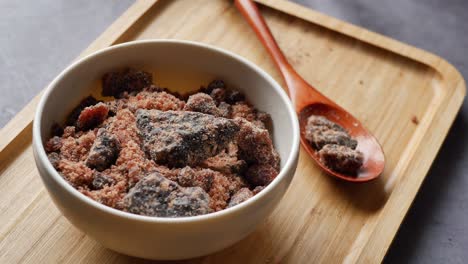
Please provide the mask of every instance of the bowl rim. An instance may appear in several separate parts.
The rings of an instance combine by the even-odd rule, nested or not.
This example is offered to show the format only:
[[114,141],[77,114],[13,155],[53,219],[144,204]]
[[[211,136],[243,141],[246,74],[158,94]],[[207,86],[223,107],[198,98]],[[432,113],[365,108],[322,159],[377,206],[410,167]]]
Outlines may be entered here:
[[[156,40],[141,40],[122,43],[105,48],[92,53],[74,62],[65,68],[46,88],[41,98],[35,113],[33,125],[33,147],[38,158],[36,162],[40,162],[52,179],[62,188],[75,198],[88,205],[113,216],[122,218],[150,223],[164,223],[168,224],[185,223],[190,223],[213,219],[235,214],[255,203],[273,189],[286,175],[290,170],[294,170],[295,162],[299,155],[299,147],[300,143],[299,132],[299,126],[295,111],[290,100],[286,93],[281,87],[273,78],[257,65],[241,56],[218,47],[203,43],[185,40],[163,39]],[[169,44],[187,46],[203,49],[223,55],[227,59],[236,60],[245,65],[251,70],[256,72],[270,84],[286,106],[288,112],[289,122],[293,131],[292,146],[285,163],[278,175],[268,186],[256,195],[241,204],[212,213],[201,215],[185,217],[178,217],[170,218],[139,215],[126,212],[104,205],[88,197],[81,193],[65,180],[52,165],[47,157],[41,137],[41,119],[45,105],[56,86],[68,73],[93,57],[104,56],[118,49],[124,49],[131,46],[148,45],[154,44]]]

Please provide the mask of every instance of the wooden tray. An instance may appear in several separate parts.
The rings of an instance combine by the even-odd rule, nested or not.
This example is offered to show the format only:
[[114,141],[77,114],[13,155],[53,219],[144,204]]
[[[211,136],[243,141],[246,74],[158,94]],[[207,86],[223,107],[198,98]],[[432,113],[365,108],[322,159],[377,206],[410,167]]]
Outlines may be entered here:
[[[261,10],[283,50],[301,75],[360,119],[377,137],[383,145],[387,160],[385,172],[379,180],[366,184],[355,185],[335,180],[321,173],[309,157],[301,149],[300,163],[291,187],[277,209],[258,230],[241,242],[230,248],[216,254],[192,261],[208,263],[268,262],[272,263],[381,262],[444,139],[465,95],[465,84],[459,73],[447,62],[429,53],[285,1],[260,0]],[[98,263],[133,263],[143,261],[117,254],[104,248],[73,227],[59,212],[51,202],[40,180],[34,164],[31,147],[31,126],[33,114],[40,94],[0,132],[0,263],[28,262],[33,263],[77,262]],[[135,3],[81,55],[115,44],[137,39],[168,38],[186,39],[209,43],[235,52],[253,61],[282,83],[279,73],[251,30],[230,1],[196,0],[189,1],[143,0]]]

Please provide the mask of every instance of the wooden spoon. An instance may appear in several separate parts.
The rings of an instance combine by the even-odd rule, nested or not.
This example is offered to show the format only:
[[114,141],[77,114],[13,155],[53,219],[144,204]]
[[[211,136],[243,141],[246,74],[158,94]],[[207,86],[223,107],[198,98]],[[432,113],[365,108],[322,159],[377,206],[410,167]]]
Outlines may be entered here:
[[[273,59],[277,67],[281,73],[287,86],[289,95],[295,107],[299,119],[301,134],[301,143],[310,156],[314,159],[321,168],[329,174],[344,180],[352,182],[365,182],[376,178],[382,173],[385,163],[384,153],[380,145],[374,136],[366,129],[362,125],[358,120],[341,107],[326,97],[309,84],[302,78],[299,75],[288,62],[272,35],[269,29],[254,3],[250,0],[235,0],[235,4],[252,27],[263,44]],[[307,118],[313,114],[323,116],[332,121],[344,127],[351,136],[358,141],[358,145],[357,149],[363,153],[364,157],[364,162],[361,168],[356,175],[347,175],[336,172],[325,166],[321,161],[317,153],[309,144],[305,137],[305,127],[307,122]]]

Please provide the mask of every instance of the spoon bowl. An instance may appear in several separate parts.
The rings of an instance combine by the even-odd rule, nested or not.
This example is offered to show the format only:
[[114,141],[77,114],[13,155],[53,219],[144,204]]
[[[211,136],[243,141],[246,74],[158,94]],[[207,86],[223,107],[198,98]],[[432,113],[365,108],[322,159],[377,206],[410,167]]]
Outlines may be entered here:
[[[303,108],[298,113],[301,137],[301,142],[306,151],[316,162],[323,170],[329,174],[344,180],[352,182],[364,182],[372,180],[378,177],[383,170],[385,163],[384,156],[381,147],[378,142],[362,125],[359,121],[339,106],[321,103],[316,102],[308,105]],[[317,115],[322,116],[335,123],[345,128],[348,133],[358,142],[357,149],[363,153],[364,163],[356,174],[357,175],[348,175],[336,172],[330,169],[322,163],[317,151],[310,145],[305,137],[305,129],[308,117],[312,115]]]
[[[385,158],[382,148],[376,139],[356,118],[305,81],[293,68],[289,63],[277,44],[269,29],[256,6],[251,0],[235,0],[235,4],[252,27],[259,38],[269,53],[283,77],[287,86],[288,93],[292,101],[298,116],[300,126],[301,142],[307,152],[325,172],[340,179],[352,182],[366,182],[377,178],[383,171],[385,164]],[[308,117],[312,115],[317,115],[322,116],[342,126],[349,134],[353,138],[358,142],[357,149],[363,153],[363,164],[356,175],[349,175],[337,172],[330,169],[322,162],[316,150],[314,150],[305,137],[305,129]]]

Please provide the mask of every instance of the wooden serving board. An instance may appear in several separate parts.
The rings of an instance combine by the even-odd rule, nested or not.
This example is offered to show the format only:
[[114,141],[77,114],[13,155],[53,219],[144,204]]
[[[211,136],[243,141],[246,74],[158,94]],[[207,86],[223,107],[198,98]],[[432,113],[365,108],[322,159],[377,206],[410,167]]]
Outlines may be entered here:
[[[336,180],[322,173],[302,149],[299,166],[290,188],[275,212],[249,237],[228,249],[210,256],[189,261],[195,263],[327,263],[376,263],[382,260],[442,143],[465,95],[465,84],[460,74],[449,64],[437,56],[380,35],[368,31],[286,1],[260,0],[262,13],[289,60],[302,76],[361,120],[381,142],[386,153],[387,165],[383,174],[378,180],[364,184],[351,184]],[[40,94],[0,131],[0,263],[26,262],[31,263],[81,262],[92,263],[137,263],[145,261],[121,255],[104,248],[72,226],[57,210],[48,196],[41,182],[33,160],[31,144],[31,125],[34,111]],[[141,0],[132,6],[94,42],[83,52],[82,56],[111,45],[138,39],[171,38],[192,40],[212,44],[237,53],[256,63],[284,85],[279,74],[255,35],[230,1],[198,0]]]

